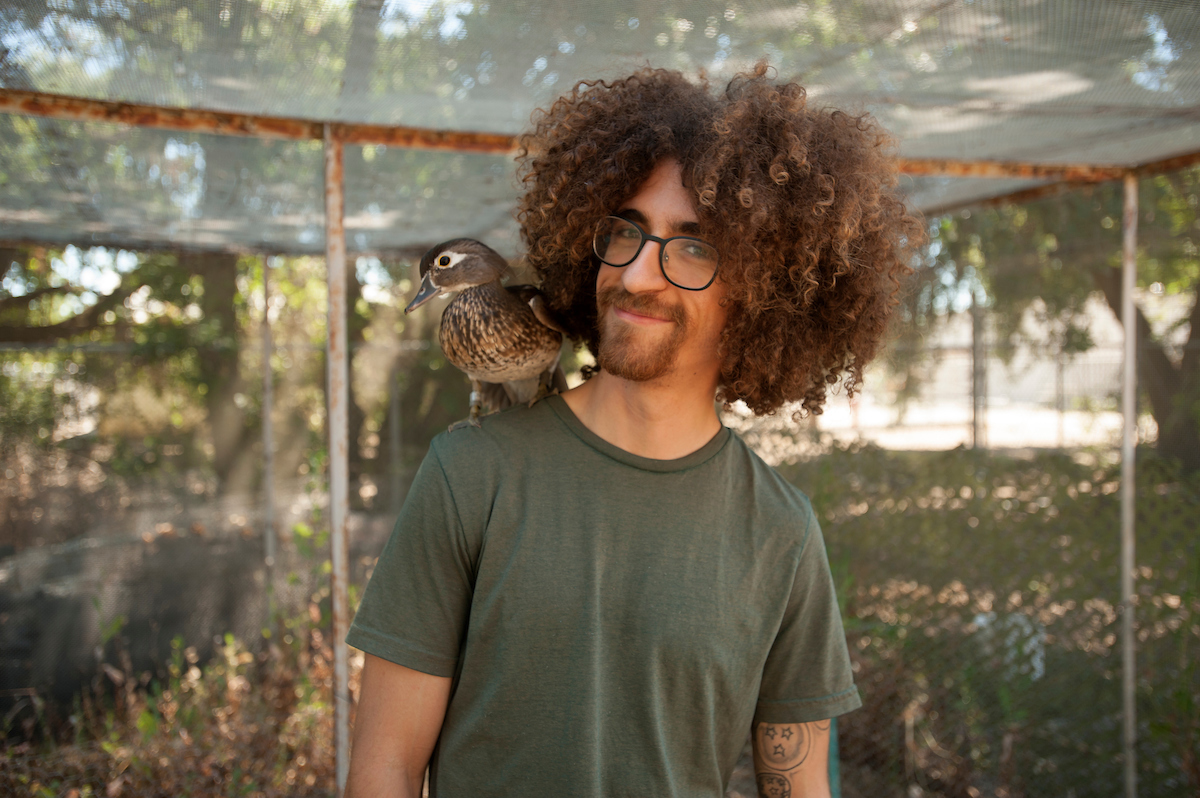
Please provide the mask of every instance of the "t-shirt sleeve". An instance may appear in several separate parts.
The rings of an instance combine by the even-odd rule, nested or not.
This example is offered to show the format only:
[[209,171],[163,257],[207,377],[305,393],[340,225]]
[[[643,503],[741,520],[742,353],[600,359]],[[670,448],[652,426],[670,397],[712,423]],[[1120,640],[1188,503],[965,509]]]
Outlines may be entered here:
[[436,676],[454,676],[473,592],[473,561],[450,485],[435,448],[431,448],[418,470],[391,536],[383,549],[346,638],[349,645],[395,663]]
[[849,655],[822,535],[817,522],[810,509],[808,527],[790,596],[783,619],[766,661],[754,721],[773,723],[799,723],[831,718],[860,707],[862,703],[854,684]]

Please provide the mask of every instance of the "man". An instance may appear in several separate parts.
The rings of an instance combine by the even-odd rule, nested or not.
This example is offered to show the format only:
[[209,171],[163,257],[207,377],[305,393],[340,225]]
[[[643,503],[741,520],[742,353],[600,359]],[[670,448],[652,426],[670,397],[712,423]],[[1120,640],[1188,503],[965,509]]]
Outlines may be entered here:
[[461,429],[435,438],[366,592],[347,641],[367,652],[348,791],[355,796],[419,796],[427,763],[433,796],[721,796],[750,729],[759,789],[766,796],[827,796],[828,719],[859,706],[821,534],[809,502],[720,424],[713,401],[743,401],[757,414],[773,413],[788,401],[820,413],[828,387],[844,378],[851,391],[879,345],[910,250],[922,233],[896,196],[883,135],[867,120],[808,108],[800,87],[772,85],[761,66],[716,97],[675,73],[645,70],[615,83],[582,84],[543,113],[520,152],[527,193],[518,212],[530,262],[567,331],[595,352],[598,369],[582,385],[560,396],[484,418],[481,429]]

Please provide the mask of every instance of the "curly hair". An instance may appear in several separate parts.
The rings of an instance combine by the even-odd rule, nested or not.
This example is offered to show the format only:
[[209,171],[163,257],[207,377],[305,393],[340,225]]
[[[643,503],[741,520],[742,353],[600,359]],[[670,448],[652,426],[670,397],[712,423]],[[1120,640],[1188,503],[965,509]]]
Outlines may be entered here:
[[772,414],[785,403],[800,402],[803,411],[820,414],[829,388],[843,379],[849,395],[860,387],[863,368],[879,351],[913,252],[923,239],[922,223],[907,210],[899,195],[889,136],[869,117],[809,107],[803,87],[771,83],[764,63],[735,78],[719,96],[673,72],[646,68],[618,81],[584,81],[535,117],[533,130],[522,137],[518,160],[526,191],[517,212],[530,266],[538,273],[549,305],[563,321],[567,333],[597,352],[598,336],[595,285],[599,264],[590,247],[594,224],[633,195],[659,162],[672,158],[681,164],[685,187],[692,192],[702,235],[721,251],[719,278],[727,286],[728,318],[720,341],[720,400],[727,404],[740,399],[757,415]]

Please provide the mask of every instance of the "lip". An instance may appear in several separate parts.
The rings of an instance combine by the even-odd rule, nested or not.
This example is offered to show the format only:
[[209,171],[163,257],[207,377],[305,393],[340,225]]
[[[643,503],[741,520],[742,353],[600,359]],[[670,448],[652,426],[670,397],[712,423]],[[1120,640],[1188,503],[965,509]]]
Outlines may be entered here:
[[612,310],[617,317],[625,321],[638,324],[644,324],[649,325],[663,323],[669,323],[670,320],[641,314],[625,310],[613,305]]

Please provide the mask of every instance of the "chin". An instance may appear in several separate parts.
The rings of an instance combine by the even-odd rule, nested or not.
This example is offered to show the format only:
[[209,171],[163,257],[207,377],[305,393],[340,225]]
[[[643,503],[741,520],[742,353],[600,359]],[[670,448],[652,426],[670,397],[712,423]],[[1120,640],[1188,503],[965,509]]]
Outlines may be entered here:
[[613,376],[636,382],[645,382],[660,378],[668,373],[674,365],[681,343],[681,337],[674,334],[667,336],[665,340],[651,342],[637,339],[645,337],[625,325],[607,324],[602,331],[597,362],[601,369]]

